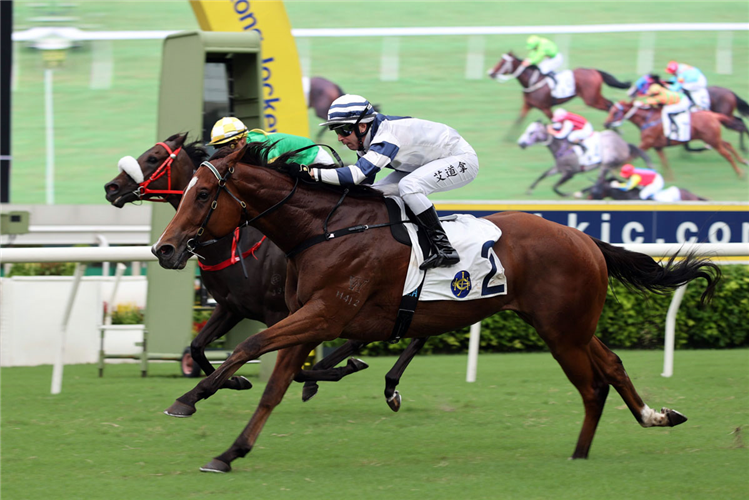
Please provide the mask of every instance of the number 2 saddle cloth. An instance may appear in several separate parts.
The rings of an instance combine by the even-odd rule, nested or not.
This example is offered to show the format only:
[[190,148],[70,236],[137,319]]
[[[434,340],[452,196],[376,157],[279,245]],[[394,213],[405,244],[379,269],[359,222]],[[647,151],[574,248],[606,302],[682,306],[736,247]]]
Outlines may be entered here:
[[[401,226],[407,232],[411,245],[410,261],[402,295],[407,295],[415,291],[424,280],[419,301],[455,300],[459,301],[480,299],[507,294],[507,282],[502,265],[493,249],[494,244],[500,239],[502,232],[498,227],[489,221],[465,214],[458,214],[440,218],[442,225],[452,245],[458,252],[461,260],[455,266],[430,269],[426,272],[419,269],[429,251],[421,248],[418,224],[406,223]],[[387,197],[388,204],[396,203],[400,213],[401,220],[408,220],[403,199],[396,197]],[[422,236],[421,244],[429,244]],[[391,209],[391,220],[395,211]]]

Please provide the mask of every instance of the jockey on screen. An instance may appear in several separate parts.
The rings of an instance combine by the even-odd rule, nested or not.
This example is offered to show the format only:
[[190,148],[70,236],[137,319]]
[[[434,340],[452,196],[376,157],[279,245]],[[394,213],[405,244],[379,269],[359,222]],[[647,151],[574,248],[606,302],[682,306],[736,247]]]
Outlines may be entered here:
[[335,163],[329,153],[309,139],[304,137],[280,133],[269,133],[259,129],[248,130],[246,126],[238,119],[234,117],[225,117],[218,120],[212,128],[210,145],[219,147],[228,146],[232,148],[241,147],[246,142],[255,142],[276,143],[268,152],[268,162],[272,161],[284,153],[305,148],[294,156],[293,161],[300,164],[308,165],[314,163],[322,163],[331,165]]
[[582,142],[591,136],[594,132],[592,125],[582,116],[569,112],[561,108],[559,108],[554,111],[551,124],[547,127],[547,131],[553,136],[558,139],[566,139],[572,143],[580,146],[584,153],[586,149]]
[[672,79],[668,82],[670,90],[675,91],[683,90],[692,103],[699,106],[699,104],[692,98],[691,93],[706,90],[707,86],[707,80],[703,73],[698,69],[689,65],[670,60],[666,68],[666,72],[673,75]]
[[556,83],[556,80],[551,73],[563,63],[563,56],[559,52],[555,43],[545,38],[535,35],[531,35],[527,40],[527,48],[530,52],[522,62],[521,65],[526,67],[532,65],[536,65],[541,73],[546,76],[550,76]]
[[395,170],[373,186],[388,195],[399,195],[413,212],[430,239],[435,251],[420,267],[426,269],[437,267],[448,267],[459,262],[459,255],[451,245],[443,229],[435,209],[427,197],[430,193],[450,190],[466,185],[477,176],[479,166],[476,152],[455,130],[443,124],[414,118],[388,116],[377,113],[366,99],[360,96],[345,94],[331,104],[327,121],[320,126],[327,126],[338,135],[338,140],[358,154],[359,158],[355,165],[333,169],[310,169],[310,177],[314,180],[337,185],[353,185],[373,180],[377,172],[384,168],[391,168]]
[[654,170],[645,168],[636,168],[630,164],[626,164],[621,167],[620,175],[625,178],[629,179],[626,185],[620,188],[624,191],[630,190],[638,186],[642,186],[638,197],[643,200],[652,199],[655,194],[663,189],[664,185],[664,180],[660,173]]
[[676,129],[674,116],[683,112],[688,111],[691,104],[689,100],[685,98],[682,94],[666,89],[658,84],[651,84],[648,88],[646,95],[636,97],[633,103],[634,107],[642,107],[652,105],[663,105],[663,111]]

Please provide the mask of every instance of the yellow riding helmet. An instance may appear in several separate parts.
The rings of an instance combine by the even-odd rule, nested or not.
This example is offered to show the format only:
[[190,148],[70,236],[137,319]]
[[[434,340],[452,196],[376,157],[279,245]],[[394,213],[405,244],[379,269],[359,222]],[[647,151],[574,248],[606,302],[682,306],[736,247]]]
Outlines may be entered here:
[[536,35],[532,35],[528,37],[527,42],[527,49],[532,49],[536,47],[540,42],[540,37]]
[[247,127],[238,119],[234,117],[224,117],[217,121],[213,127],[211,133],[211,141],[208,145],[217,145],[226,143],[235,140],[245,138],[247,137],[248,131]]

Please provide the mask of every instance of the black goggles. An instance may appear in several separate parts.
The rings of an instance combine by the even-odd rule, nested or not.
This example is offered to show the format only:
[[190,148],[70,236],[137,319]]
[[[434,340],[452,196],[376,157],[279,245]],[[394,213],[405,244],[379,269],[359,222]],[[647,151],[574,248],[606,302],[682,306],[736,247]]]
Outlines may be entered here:
[[335,124],[329,125],[329,129],[339,135],[347,137],[353,132],[355,128],[355,124],[350,124]]

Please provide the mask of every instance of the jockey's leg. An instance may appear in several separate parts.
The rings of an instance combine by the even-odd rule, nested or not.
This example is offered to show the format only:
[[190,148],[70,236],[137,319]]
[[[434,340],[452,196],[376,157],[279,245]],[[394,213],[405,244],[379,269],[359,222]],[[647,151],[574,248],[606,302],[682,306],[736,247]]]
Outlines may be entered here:
[[374,183],[372,187],[382,192],[386,196],[401,196],[398,184],[409,173],[396,171],[391,173],[382,179]]
[[552,58],[547,58],[542,61],[538,64],[539,69],[544,75],[550,77],[553,81],[556,86],[557,81],[554,73],[556,69],[562,65],[563,61],[563,57],[561,53],[557,53],[557,55]]
[[461,139],[461,143],[455,148],[456,155],[436,160],[426,164],[404,177],[398,185],[401,197],[416,215],[419,222],[424,228],[432,243],[435,248],[435,253],[422,264],[421,269],[454,265],[459,261],[458,253],[450,244],[433,206],[426,196],[433,192],[441,192],[457,188],[467,184],[475,178],[478,172],[478,159],[475,152],[465,140]]
[[642,188],[639,195],[642,200],[652,199],[655,194],[663,189],[664,185],[664,180],[661,175],[657,175],[652,182],[648,185]]

